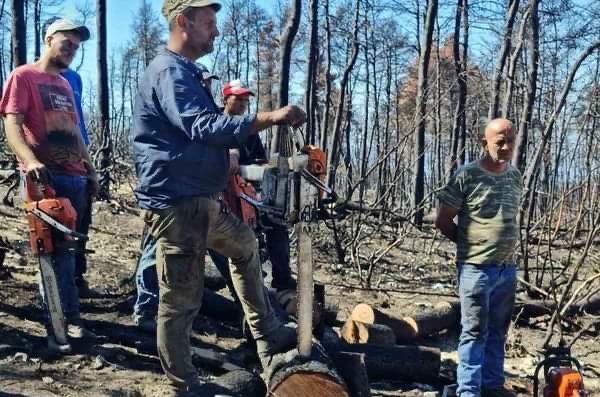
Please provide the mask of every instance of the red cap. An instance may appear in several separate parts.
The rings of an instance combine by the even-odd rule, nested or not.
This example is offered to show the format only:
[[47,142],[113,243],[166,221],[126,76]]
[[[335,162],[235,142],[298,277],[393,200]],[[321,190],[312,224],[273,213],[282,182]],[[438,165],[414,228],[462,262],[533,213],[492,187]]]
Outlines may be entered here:
[[241,96],[248,95],[254,96],[254,93],[246,87],[243,87],[240,80],[234,80],[225,84],[223,88],[223,95],[225,98],[231,95],[237,96]]

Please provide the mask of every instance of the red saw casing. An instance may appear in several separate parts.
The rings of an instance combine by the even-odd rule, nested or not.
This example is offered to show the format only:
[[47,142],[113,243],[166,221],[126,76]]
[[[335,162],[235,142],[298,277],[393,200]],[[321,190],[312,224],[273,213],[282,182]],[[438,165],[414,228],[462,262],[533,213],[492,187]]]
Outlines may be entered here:
[[[65,198],[45,198],[40,200],[28,202],[25,204],[29,229],[30,243],[33,254],[42,255],[50,254],[54,252],[54,246],[52,238],[52,226],[43,221],[31,212],[32,209],[36,208],[45,213],[59,223],[70,229],[74,230],[76,226],[77,214],[69,199]],[[71,238],[65,235],[66,240]],[[44,252],[39,252],[41,248]]]
[[576,370],[572,368],[553,368],[548,372],[547,379],[547,383],[544,389],[544,397],[581,397],[585,396],[583,381],[582,375]]
[[244,180],[241,176],[236,174],[231,176],[229,180],[229,186],[227,190],[224,194],[224,200],[231,212],[253,229],[257,228],[257,215],[254,207],[240,197],[240,193],[243,193],[252,198],[258,201],[256,191],[253,185]]

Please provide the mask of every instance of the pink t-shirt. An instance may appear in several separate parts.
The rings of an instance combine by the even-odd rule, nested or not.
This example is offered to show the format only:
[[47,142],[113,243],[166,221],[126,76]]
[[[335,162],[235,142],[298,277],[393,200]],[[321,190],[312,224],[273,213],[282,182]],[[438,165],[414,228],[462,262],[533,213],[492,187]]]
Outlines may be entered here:
[[49,170],[62,174],[73,175],[86,175],[87,171],[84,162],[84,148],[79,129],[79,122],[72,90],[67,81],[61,75],[54,75],[40,71],[35,65],[30,64],[18,67],[12,72],[6,83],[3,95],[0,101],[0,116],[12,113],[24,115],[23,125],[24,139],[39,161],[46,165]]

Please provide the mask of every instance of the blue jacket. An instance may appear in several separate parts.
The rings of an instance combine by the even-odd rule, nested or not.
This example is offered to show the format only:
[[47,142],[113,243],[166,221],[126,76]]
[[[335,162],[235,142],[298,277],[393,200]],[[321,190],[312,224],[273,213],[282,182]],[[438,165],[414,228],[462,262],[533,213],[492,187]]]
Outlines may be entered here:
[[163,48],[148,66],[139,84],[133,115],[133,123],[130,134],[138,182],[135,192],[140,207],[146,209],[163,209],[173,206],[181,199],[199,196],[209,197],[223,191],[227,184],[229,161],[227,149],[244,145],[256,115],[234,116],[223,115],[201,80],[201,72],[195,64],[182,56]]

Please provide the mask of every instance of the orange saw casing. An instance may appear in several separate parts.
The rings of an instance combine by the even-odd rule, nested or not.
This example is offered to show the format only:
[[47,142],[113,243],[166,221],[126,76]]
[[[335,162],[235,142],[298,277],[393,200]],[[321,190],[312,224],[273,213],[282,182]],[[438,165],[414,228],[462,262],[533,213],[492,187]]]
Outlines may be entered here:
[[582,397],[585,395],[583,391],[584,390],[583,379],[580,373],[576,370],[572,368],[552,368],[549,372],[547,378],[547,384],[544,389],[544,397]]
[[[54,253],[54,246],[52,238],[52,226],[43,221],[31,212],[35,208],[45,213],[59,223],[74,231],[76,227],[77,214],[69,199],[65,198],[47,198],[36,201],[32,201],[25,204],[29,229],[30,243],[33,253],[37,255],[44,255]],[[71,238],[65,235],[66,240]]]
[[256,229],[258,223],[256,210],[253,206],[240,197],[240,194],[243,193],[257,201],[257,194],[253,185],[245,180],[239,175],[235,174],[230,176],[228,189],[224,193],[224,199],[227,206],[232,213],[253,229]]

